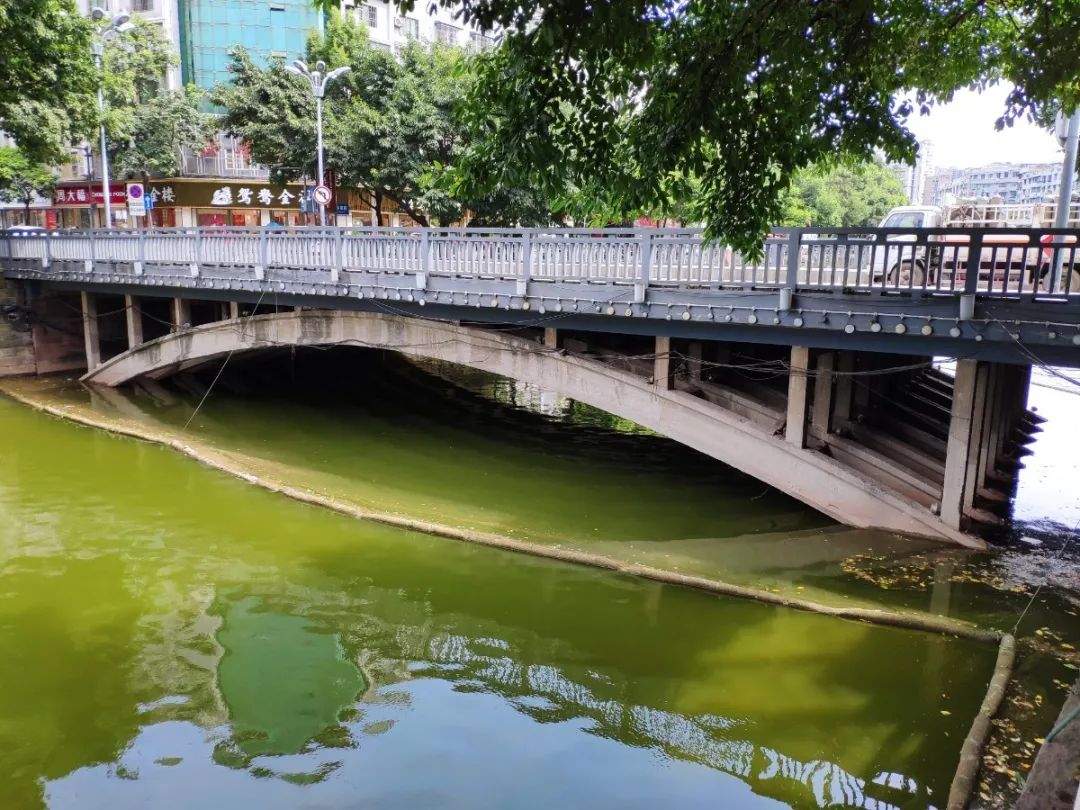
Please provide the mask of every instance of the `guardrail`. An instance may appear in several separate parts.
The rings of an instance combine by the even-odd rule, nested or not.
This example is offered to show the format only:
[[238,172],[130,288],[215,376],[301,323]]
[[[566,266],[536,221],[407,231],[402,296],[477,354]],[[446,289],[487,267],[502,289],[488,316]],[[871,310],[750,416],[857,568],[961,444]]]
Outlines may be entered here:
[[308,271],[338,279],[360,272],[571,282],[631,284],[640,291],[648,287],[824,291],[855,294],[957,295],[968,294],[1070,303],[1080,300],[1080,229],[998,228],[775,229],[764,239],[760,256],[753,259],[705,237],[698,229],[647,229],[369,228],[198,228],[48,231],[14,230],[0,232],[0,257],[6,268],[46,270],[80,264],[80,272],[105,272],[138,275],[181,271],[193,277],[240,273],[237,277],[263,279],[287,270],[291,278]]

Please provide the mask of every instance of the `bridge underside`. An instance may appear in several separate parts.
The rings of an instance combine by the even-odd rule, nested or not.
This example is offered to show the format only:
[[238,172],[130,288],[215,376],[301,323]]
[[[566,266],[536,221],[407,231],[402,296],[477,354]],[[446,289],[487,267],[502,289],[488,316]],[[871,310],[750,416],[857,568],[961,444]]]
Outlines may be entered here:
[[615,334],[574,332],[540,328],[504,331],[390,314],[267,306],[172,299],[82,295],[87,382],[111,387],[145,378],[160,378],[223,360],[229,354],[289,346],[352,346],[383,349],[459,364],[541,386],[643,425],[774,486],[840,522],[982,547],[982,536],[1005,512],[1023,445],[1038,428],[1025,408],[1029,368],[971,360],[958,361],[954,377],[933,368],[925,357]]

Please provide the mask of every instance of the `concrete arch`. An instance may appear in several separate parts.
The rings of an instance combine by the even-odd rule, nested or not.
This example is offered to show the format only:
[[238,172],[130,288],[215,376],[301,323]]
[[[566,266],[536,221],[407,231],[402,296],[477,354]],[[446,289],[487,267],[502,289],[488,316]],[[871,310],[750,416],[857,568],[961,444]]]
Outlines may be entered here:
[[518,337],[445,322],[373,313],[320,310],[303,310],[221,321],[178,332],[140,345],[103,363],[83,377],[84,382],[113,387],[143,376],[161,377],[236,352],[252,351],[275,346],[315,346],[348,345],[393,350],[409,355],[459,364],[541,386],[642,425],[719,460],[786,493],[844,524],[865,528],[877,528],[983,548],[980,540],[945,526],[930,510],[868,479],[822,453],[797,447],[737,414],[682,391],[664,389],[639,376],[588,359],[571,356]]

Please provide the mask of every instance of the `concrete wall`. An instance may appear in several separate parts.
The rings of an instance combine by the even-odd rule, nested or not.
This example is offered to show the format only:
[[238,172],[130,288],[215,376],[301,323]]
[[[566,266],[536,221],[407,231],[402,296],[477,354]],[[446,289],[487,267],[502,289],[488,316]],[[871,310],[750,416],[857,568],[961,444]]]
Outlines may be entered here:
[[1,281],[0,286],[0,377],[24,374],[32,374],[36,372],[36,366],[32,332],[28,329],[18,329],[18,321],[14,322],[1,312],[5,306],[19,304],[16,284],[9,281]]

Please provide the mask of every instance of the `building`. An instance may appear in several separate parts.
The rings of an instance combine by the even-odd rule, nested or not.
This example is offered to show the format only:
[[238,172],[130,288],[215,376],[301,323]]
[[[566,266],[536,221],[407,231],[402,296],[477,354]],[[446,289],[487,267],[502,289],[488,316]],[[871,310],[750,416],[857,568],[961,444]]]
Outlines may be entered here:
[[925,204],[945,205],[953,200],[988,199],[999,197],[1004,203],[1028,205],[1055,201],[1060,183],[1062,168],[1061,163],[1029,164],[995,163],[986,166],[960,169],[952,168],[938,169],[931,173],[922,199]]
[[1021,186],[1021,202],[1027,204],[1033,204],[1050,201],[1056,202],[1060,188],[1063,168],[1061,162],[1030,167],[1029,171],[1023,176]]
[[177,3],[179,22],[177,39],[173,40],[178,48],[184,84],[192,84],[207,90],[228,81],[229,51],[240,45],[249,52],[256,63],[265,64],[271,57],[290,61],[303,55],[309,31],[321,30],[324,19],[309,0],[148,0],[147,2]]
[[923,141],[918,144],[918,154],[914,164],[908,164],[897,162],[887,162],[887,167],[899,182],[908,198],[909,203],[914,204],[918,203],[923,197],[929,167],[932,163],[933,148],[931,141]]
[[414,10],[406,14],[402,14],[396,4],[387,0],[369,0],[365,2],[346,0],[342,4],[342,13],[353,16],[357,21],[367,26],[370,40],[374,45],[394,51],[410,40],[441,44],[478,50],[485,50],[497,44],[497,38],[463,26],[455,17],[453,11],[439,6],[431,10],[423,7],[429,4],[418,3]]

